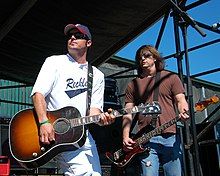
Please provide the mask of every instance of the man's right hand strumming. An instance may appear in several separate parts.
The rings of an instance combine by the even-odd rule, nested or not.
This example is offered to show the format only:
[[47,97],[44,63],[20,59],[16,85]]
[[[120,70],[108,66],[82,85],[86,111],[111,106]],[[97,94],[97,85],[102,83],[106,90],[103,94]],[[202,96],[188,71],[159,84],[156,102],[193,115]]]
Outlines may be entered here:
[[55,135],[53,126],[49,122],[47,123],[40,125],[40,141],[45,144],[49,144],[53,141],[55,141]]

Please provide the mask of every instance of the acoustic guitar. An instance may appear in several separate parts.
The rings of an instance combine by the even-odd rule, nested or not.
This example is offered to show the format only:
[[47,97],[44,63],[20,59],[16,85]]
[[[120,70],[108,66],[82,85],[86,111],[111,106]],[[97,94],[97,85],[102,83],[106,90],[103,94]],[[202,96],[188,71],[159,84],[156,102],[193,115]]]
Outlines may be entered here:
[[[86,127],[85,125],[98,122],[100,121],[100,115],[81,117],[80,113],[77,108],[73,107],[65,107],[59,110],[51,111],[47,111],[47,116],[51,124],[53,125],[55,133],[55,141],[54,141],[48,145],[40,142],[39,137],[39,124],[36,112],[34,108],[26,109],[22,110],[13,116],[10,122],[9,127],[9,144],[12,155],[22,166],[28,169],[36,168],[43,165],[49,161],[54,157],[61,152],[68,151],[76,150],[84,145],[86,138]],[[152,102],[154,103],[142,104],[131,109],[111,110],[115,117],[120,117],[128,113],[137,113],[139,112],[145,114],[160,114],[160,106],[156,102]]]

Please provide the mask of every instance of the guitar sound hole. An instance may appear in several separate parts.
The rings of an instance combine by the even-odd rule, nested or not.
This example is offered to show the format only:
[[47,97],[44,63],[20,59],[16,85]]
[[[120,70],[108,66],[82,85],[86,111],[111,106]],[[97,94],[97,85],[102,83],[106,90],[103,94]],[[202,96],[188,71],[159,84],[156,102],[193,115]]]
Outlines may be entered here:
[[54,122],[54,127],[55,133],[59,134],[63,134],[67,132],[69,131],[67,130],[69,130],[71,126],[70,127],[70,122],[65,118],[60,118]]

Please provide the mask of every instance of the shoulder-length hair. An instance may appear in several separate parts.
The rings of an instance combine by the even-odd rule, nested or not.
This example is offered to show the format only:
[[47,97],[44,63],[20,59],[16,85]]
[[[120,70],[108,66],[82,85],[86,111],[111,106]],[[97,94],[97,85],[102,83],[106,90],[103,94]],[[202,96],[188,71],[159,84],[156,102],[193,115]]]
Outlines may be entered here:
[[144,52],[148,51],[152,54],[154,59],[156,60],[155,63],[156,68],[157,72],[163,70],[164,70],[165,64],[164,65],[164,60],[160,54],[155,47],[154,47],[150,45],[143,45],[136,51],[135,60],[138,67],[137,70],[138,68],[138,76],[141,76],[143,72],[142,67],[140,65],[140,60]]

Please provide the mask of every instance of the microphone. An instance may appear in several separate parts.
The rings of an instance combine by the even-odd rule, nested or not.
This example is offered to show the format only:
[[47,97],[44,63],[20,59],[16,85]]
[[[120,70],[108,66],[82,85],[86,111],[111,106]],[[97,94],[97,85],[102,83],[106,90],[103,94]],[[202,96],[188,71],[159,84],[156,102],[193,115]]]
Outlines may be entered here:
[[213,28],[211,29],[217,30],[220,26],[220,22],[216,23],[214,23],[211,27]]

